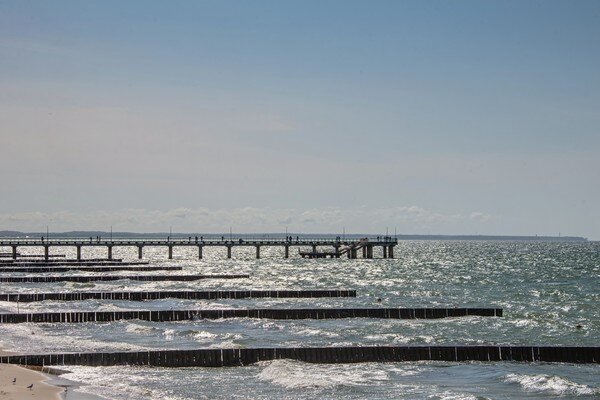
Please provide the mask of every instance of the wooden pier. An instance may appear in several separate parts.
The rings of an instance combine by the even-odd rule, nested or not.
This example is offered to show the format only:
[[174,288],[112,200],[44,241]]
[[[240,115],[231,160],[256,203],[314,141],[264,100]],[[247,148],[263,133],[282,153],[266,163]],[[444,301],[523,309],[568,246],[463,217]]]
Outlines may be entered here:
[[[117,247],[137,247],[139,260],[143,257],[143,248],[151,246],[166,247],[168,259],[173,259],[173,249],[177,247],[197,247],[198,258],[202,260],[204,247],[221,247],[225,249],[227,258],[232,258],[232,250],[236,247],[254,247],[256,252],[256,258],[260,258],[261,248],[266,247],[277,247],[282,248],[284,258],[290,258],[290,248],[298,248],[301,256],[312,258],[324,258],[323,255],[329,255],[333,258],[339,258],[346,255],[350,260],[358,258],[358,250],[362,250],[362,258],[374,259],[374,248],[381,248],[382,258],[394,258],[394,247],[398,244],[398,240],[389,236],[370,238],[351,239],[333,238],[304,238],[294,237],[268,239],[262,238],[207,238],[194,236],[183,239],[105,239],[101,238],[63,239],[0,239],[0,247],[8,247],[12,250],[9,254],[16,260],[19,255],[18,248],[26,246],[42,248],[44,252],[43,257],[46,261],[51,258],[50,249],[54,247],[76,247],[77,260],[82,260],[82,247],[106,247],[108,260],[113,260],[113,249]],[[310,251],[301,250],[309,247]],[[322,248],[328,248],[327,252]]]

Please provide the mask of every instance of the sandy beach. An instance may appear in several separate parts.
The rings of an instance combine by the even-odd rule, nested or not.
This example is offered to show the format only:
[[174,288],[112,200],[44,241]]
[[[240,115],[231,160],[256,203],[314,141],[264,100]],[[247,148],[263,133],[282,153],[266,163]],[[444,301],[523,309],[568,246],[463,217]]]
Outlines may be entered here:
[[[7,400],[37,399],[50,400],[61,400],[60,394],[64,391],[64,389],[45,383],[51,378],[43,373],[15,365],[0,364],[0,400]],[[0,355],[10,355],[11,353],[0,349]],[[26,387],[33,384],[31,390]],[[12,383],[16,377],[16,383]]]

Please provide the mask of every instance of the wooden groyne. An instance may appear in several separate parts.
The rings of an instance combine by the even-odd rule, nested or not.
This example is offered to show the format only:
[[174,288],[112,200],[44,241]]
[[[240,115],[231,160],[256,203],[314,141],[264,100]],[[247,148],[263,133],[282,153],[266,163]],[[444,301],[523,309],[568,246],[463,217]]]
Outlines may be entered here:
[[97,260],[99,261],[91,260],[74,261],[70,260],[57,260],[53,262],[50,259],[49,262],[42,260],[37,261],[25,260],[27,261],[15,260],[17,261],[0,262],[0,271],[6,268],[27,267],[48,267],[71,266],[125,266],[148,265],[149,261],[137,261]]
[[[114,258],[110,259],[104,258],[73,259],[25,259],[27,260],[16,258],[18,259],[14,259],[0,260],[0,265],[7,264],[19,264],[23,263],[36,264],[62,264],[72,262],[80,263],[103,262],[121,263],[125,261],[120,258]],[[131,261],[137,263],[149,263],[146,261]]]
[[248,274],[213,274],[209,275],[109,275],[70,276],[39,276],[17,277],[8,277],[0,276],[0,283],[37,283],[60,282],[77,282],[82,283],[86,282],[103,281],[129,280],[140,281],[193,281],[205,279],[230,279],[249,278]]
[[502,309],[490,308],[321,308],[317,309],[221,309],[199,310],[139,310],[117,311],[88,311],[25,313],[6,313],[0,314],[0,323],[4,324],[25,323],[68,323],[91,322],[107,322],[119,320],[141,320],[157,322],[198,320],[205,319],[246,318],[279,319],[326,319],[359,318],[402,319],[431,319],[472,316],[502,317]]
[[34,267],[10,267],[4,268],[0,267],[0,273],[18,273],[51,273],[75,271],[90,272],[103,272],[126,271],[136,271],[140,272],[145,271],[145,272],[152,271],[179,271],[183,269],[181,266],[150,266],[146,265],[138,266],[125,265],[107,266],[104,265],[100,266],[80,266],[42,267],[38,266]]
[[171,350],[157,350],[134,352],[99,352],[32,355],[13,355],[0,357],[0,363],[42,366],[63,366],[67,365],[98,366],[132,365],[166,367],[210,367],[243,366],[262,361],[268,361],[280,359],[290,359],[313,363],[403,362],[430,361],[461,362],[498,362],[502,361],[517,362],[578,363],[600,363],[600,347],[560,346],[496,346],[492,345],[472,346],[450,346],[373,346],[327,347],[263,348]]
[[[40,258],[45,257],[45,255],[37,254],[24,254],[18,253],[14,254],[10,253],[0,253],[0,258],[6,258],[15,256],[18,258]],[[67,256],[64,254],[50,254],[49,253],[48,258],[64,258]]]
[[208,291],[139,291],[117,292],[79,292],[57,293],[30,293],[0,294],[0,301],[19,302],[33,302],[50,300],[63,301],[79,301],[92,299],[103,300],[119,300],[140,301],[173,298],[196,300],[225,299],[270,298],[323,298],[356,297],[356,290],[333,290],[230,290]]

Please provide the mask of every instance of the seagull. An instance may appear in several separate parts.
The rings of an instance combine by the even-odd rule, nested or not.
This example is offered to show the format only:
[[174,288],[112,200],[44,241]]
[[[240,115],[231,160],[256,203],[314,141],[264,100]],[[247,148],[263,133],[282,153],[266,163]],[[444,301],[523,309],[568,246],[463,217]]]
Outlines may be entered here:
[[13,384],[13,386],[16,382],[16,378],[13,378],[12,382]]
[[33,384],[29,384],[31,385],[27,386],[27,389],[31,390],[33,388]]

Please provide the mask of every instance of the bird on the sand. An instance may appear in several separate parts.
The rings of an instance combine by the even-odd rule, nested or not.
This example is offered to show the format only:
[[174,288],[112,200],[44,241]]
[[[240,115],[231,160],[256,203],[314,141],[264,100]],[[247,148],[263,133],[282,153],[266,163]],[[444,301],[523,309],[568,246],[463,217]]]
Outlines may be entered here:
[[13,378],[12,382],[13,384],[13,386],[16,382],[16,378]]
[[31,390],[33,388],[33,384],[29,384],[31,385],[27,386],[27,389]]

